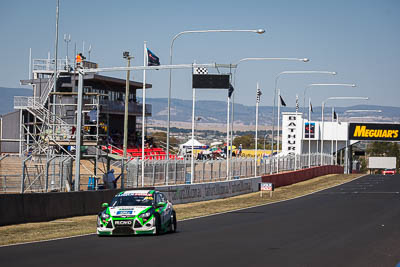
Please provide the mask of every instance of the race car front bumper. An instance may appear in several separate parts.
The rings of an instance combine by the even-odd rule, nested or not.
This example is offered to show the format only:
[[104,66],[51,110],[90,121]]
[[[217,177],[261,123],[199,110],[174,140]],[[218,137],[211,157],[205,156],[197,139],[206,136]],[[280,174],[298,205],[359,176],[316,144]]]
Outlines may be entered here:
[[143,225],[137,218],[128,220],[118,220],[110,219],[105,226],[101,221],[98,217],[97,226],[97,235],[127,235],[150,234],[156,234],[156,228],[154,225],[154,218],[145,222]]

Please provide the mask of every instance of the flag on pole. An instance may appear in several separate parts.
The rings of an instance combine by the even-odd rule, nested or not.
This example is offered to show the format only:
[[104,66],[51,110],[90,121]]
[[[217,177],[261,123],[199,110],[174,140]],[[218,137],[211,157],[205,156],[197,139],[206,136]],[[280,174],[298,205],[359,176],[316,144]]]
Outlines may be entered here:
[[159,66],[160,64],[159,58],[152,52],[147,47],[148,60],[148,64],[146,65],[151,66]]
[[313,110],[311,102],[310,103],[310,107],[309,107],[311,112],[313,113]]
[[256,97],[257,104],[258,103],[260,103],[260,98],[262,94],[261,90],[260,89],[259,87],[257,90]]
[[205,67],[198,67],[194,68],[193,74],[208,74],[208,69]]
[[281,105],[282,106],[286,106],[286,104],[281,96],[279,94]]
[[296,112],[298,112],[299,108],[299,101],[297,93],[296,95]]
[[232,84],[229,85],[228,94],[229,99],[232,95],[234,91],[234,86],[233,88]]
[[334,111],[333,115],[333,119],[336,120],[337,119],[337,115],[335,111]]

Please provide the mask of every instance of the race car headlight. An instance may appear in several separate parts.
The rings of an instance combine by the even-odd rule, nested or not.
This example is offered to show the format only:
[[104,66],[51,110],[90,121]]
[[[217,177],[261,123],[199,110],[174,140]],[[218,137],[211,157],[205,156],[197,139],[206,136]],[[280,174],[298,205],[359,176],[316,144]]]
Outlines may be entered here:
[[138,217],[141,218],[147,218],[151,216],[151,212],[149,210],[148,212],[140,214]]
[[109,219],[110,217],[110,215],[106,213],[102,213],[101,216],[101,218],[105,220],[105,219]]

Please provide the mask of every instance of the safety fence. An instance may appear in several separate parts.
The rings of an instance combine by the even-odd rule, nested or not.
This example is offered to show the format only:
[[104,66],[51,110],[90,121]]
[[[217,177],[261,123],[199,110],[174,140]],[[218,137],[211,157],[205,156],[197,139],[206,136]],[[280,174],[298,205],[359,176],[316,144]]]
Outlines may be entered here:
[[[176,160],[144,160],[144,174],[142,178],[142,159],[134,159],[122,164],[122,160],[117,160],[110,163],[108,167],[116,170],[115,176],[122,174],[118,183],[118,188],[132,188],[144,186],[155,186],[174,185],[235,180],[269,174],[298,170],[316,166],[331,165],[331,155],[322,155],[322,163],[320,154],[292,155],[277,157],[260,158],[256,160],[252,158],[235,157],[229,161],[229,173],[227,169],[227,160],[193,160],[193,167],[190,159]],[[10,168],[10,163],[1,165],[5,160],[0,161],[0,192],[7,193],[56,192],[70,191],[74,189],[74,159],[67,155],[58,155],[51,157],[37,157],[30,156],[24,159],[10,158],[5,159],[16,163]],[[80,185],[80,190],[94,190],[104,188],[102,176],[107,170],[103,168],[96,177],[81,172]],[[98,163],[105,165],[102,161]]]
[[315,166],[331,165],[331,155],[325,154],[312,154],[310,155],[306,154],[304,155],[291,155],[279,157],[261,158],[256,161],[254,158],[234,158],[229,161],[229,173],[227,169],[227,160],[194,160],[192,165],[192,161],[189,159],[164,161],[166,160],[144,160],[144,175],[142,175],[142,161],[138,159],[130,161],[127,165],[127,174],[123,185],[126,187],[153,186],[210,182],[231,180],[257,176],[261,175],[302,169]]

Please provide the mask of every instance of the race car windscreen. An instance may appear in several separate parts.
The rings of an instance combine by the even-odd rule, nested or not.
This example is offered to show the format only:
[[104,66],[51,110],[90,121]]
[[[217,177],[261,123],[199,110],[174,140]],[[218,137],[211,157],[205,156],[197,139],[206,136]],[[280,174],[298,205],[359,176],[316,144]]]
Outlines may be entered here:
[[113,198],[110,205],[111,207],[124,206],[152,206],[153,204],[153,197],[151,196],[137,195],[130,195],[128,196],[118,196]]

